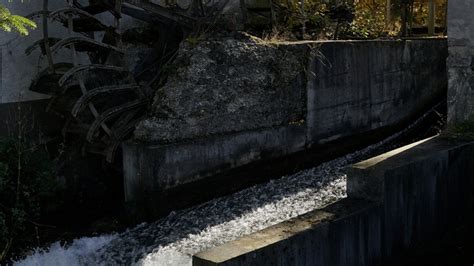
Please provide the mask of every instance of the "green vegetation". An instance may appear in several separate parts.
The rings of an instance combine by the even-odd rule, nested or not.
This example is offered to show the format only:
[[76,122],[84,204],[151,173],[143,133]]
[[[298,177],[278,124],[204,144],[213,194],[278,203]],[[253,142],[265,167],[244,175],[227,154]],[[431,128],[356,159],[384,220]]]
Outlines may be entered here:
[[357,38],[375,38],[383,36],[397,35],[399,31],[399,27],[391,31],[389,30],[390,26],[387,24],[386,17],[386,9],[385,0],[383,1],[360,2],[354,10],[354,19],[347,30],[346,35]]
[[54,176],[53,165],[45,148],[37,147],[28,145],[20,138],[8,138],[6,139],[0,139],[0,262],[7,257],[13,246],[23,246],[31,244],[39,244],[34,241],[38,235],[38,227],[43,226],[39,224],[40,218],[59,206],[57,194],[61,189]]
[[353,4],[343,3],[339,5],[330,4],[322,0],[309,0],[301,2],[297,1],[276,0],[274,3],[275,21],[273,23],[274,28],[272,35],[286,38],[311,39],[328,39],[335,38],[341,28],[347,26],[353,18]]
[[[18,137],[0,139],[0,263],[8,256],[13,246],[29,245],[34,239],[30,236],[37,234],[39,223],[36,223],[46,211],[45,205],[52,209],[59,203],[51,199],[60,189],[53,176],[52,164],[45,149],[28,145],[23,138],[23,134],[19,134]],[[0,30],[8,32],[15,31],[24,36],[29,34],[29,30],[37,27],[36,23],[22,16],[11,14],[10,10],[0,4]],[[22,127],[20,120],[18,126]]]
[[34,29],[37,27],[36,23],[24,17],[18,15],[14,15],[5,7],[1,5],[0,6],[0,30],[6,31],[7,32],[16,31],[22,35],[28,35],[29,33],[29,29]]
[[[310,0],[297,1],[274,0],[274,7],[275,17],[273,25],[277,30],[279,36],[289,36],[291,32],[299,39],[333,39],[372,38],[418,35],[421,28],[427,30],[429,14],[429,8],[428,1],[424,0]],[[434,0],[435,27],[439,29],[445,29],[447,0]]]
[[[351,26],[350,32],[355,36],[366,38],[374,38],[388,36],[412,35],[416,34],[415,29],[428,26],[429,8],[428,1],[424,0],[356,0],[355,18]],[[441,28],[445,28],[447,0],[434,0],[435,21],[435,26]],[[402,28],[405,24],[405,29]]]

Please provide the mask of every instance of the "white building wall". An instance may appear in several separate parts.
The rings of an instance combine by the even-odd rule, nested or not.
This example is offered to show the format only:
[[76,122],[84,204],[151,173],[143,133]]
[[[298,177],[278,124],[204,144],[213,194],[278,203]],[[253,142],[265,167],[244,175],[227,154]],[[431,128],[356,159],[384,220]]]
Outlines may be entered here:
[[[28,89],[32,81],[37,74],[47,67],[47,58],[40,59],[41,55],[40,49],[35,50],[32,54],[26,55],[24,51],[36,41],[43,38],[42,18],[38,18],[34,20],[38,25],[37,29],[30,31],[30,36],[21,36],[15,32],[7,33],[0,30],[0,104],[6,103],[44,99],[49,96],[29,91]],[[1,4],[9,9],[12,13],[25,16],[43,9],[43,0],[0,0]],[[56,22],[50,22],[48,26],[49,37],[56,37],[63,38],[68,36],[67,29]],[[60,53],[54,56],[54,62],[71,62],[72,54],[66,49]],[[53,11],[66,6],[67,4],[66,0],[49,0],[49,10]],[[129,28],[137,25],[138,21],[129,17],[125,17],[122,21],[123,28]],[[113,25],[113,18],[109,13],[104,13],[98,17],[107,24]],[[87,63],[88,57],[83,55],[79,59],[81,63]],[[96,33],[96,40],[101,40],[102,34]]]
[[[42,38],[42,26],[41,19],[37,20],[38,29],[30,31],[30,35],[24,37],[15,32],[6,32],[0,31],[0,63],[0,103],[5,103],[43,99],[48,96],[36,93],[28,90],[32,80],[47,64],[39,60],[41,54],[39,49],[27,57],[25,50],[36,41]],[[25,16],[34,12],[42,9],[43,4],[43,0],[0,0],[1,4],[9,9],[12,13]],[[50,33],[53,35],[64,35],[66,31],[57,25],[52,27]],[[51,3],[51,8],[54,9],[64,6],[65,1],[60,1],[56,0]]]

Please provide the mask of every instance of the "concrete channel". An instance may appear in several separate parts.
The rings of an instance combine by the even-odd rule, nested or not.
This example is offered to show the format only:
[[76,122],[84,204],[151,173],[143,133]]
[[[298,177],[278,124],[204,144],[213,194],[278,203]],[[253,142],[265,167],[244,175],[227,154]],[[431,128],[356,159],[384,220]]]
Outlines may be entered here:
[[416,244],[433,240],[447,228],[458,225],[468,216],[472,201],[471,196],[472,183],[474,179],[474,166],[471,161],[474,156],[474,142],[454,142],[436,137],[412,144],[353,165],[348,170],[347,183],[348,197],[328,206],[217,247],[197,254],[193,258],[193,265],[378,265],[381,259],[395,255],[399,252]]

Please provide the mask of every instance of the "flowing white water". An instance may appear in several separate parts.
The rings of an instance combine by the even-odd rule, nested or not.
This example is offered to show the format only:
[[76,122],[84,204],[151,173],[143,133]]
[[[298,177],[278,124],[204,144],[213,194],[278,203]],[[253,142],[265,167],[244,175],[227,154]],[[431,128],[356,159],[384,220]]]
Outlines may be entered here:
[[84,238],[74,241],[71,246],[63,247],[56,243],[44,251],[38,251],[25,259],[15,263],[19,265],[102,265],[120,264],[151,265],[191,265],[191,256],[199,252],[252,233],[334,202],[346,196],[346,177],[344,168],[349,165],[389,150],[394,147],[393,141],[410,128],[381,142],[361,150],[322,164],[316,167],[258,185],[228,196],[216,199],[192,208],[172,213],[166,217],[149,224],[141,224],[118,235],[95,238]]
[[90,261],[90,258],[94,256],[95,252],[117,237],[117,235],[109,235],[105,236],[76,239],[71,245],[66,248],[61,246],[59,242],[52,244],[47,251],[41,250],[36,250],[34,254],[21,261],[15,263],[15,265],[23,266],[36,265],[61,266],[66,265],[70,266],[83,265]]

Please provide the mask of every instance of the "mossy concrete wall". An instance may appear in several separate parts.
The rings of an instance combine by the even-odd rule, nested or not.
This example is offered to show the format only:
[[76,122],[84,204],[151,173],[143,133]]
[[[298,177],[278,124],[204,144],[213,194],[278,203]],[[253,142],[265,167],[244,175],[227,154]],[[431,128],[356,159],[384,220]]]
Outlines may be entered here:
[[448,0],[448,31],[449,53],[449,58],[447,62],[449,77],[448,104],[448,122],[453,123],[461,122],[469,119],[474,119],[474,23],[474,2],[462,0]]
[[[406,124],[445,97],[447,83],[445,61],[447,54],[446,39],[428,39],[424,40],[307,42],[272,44],[259,44],[233,40],[222,40],[227,44],[217,44],[213,41],[201,45],[213,47],[234,47],[218,53],[220,58],[213,59],[210,50],[203,56],[203,46],[197,46],[194,57],[191,51],[191,64],[184,68],[199,69],[199,74],[193,79],[178,79],[192,75],[184,69],[165,86],[165,92],[157,92],[154,116],[142,122],[135,133],[136,140],[124,144],[124,170],[126,203],[134,210],[143,209],[153,215],[157,205],[167,205],[161,200],[156,200],[168,190],[198,182],[203,182],[210,177],[259,161],[269,161],[352,136],[370,133],[384,128]],[[276,61],[281,53],[291,57],[290,62],[307,62],[282,77],[280,64],[266,65]],[[275,86],[264,85],[279,79],[286,81]],[[233,63],[245,64],[248,60],[260,61],[250,63],[251,69]],[[265,59],[259,49],[273,52]],[[285,99],[292,100],[285,104]]]
[[321,209],[214,248],[194,255],[192,265],[273,265],[380,265],[382,260],[420,243],[436,240],[451,226],[459,225],[469,216],[471,191],[471,183],[474,177],[474,166],[471,161],[474,156],[474,143],[457,143],[436,138],[419,142],[362,162],[351,167],[348,176],[348,198]]

